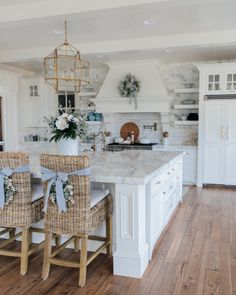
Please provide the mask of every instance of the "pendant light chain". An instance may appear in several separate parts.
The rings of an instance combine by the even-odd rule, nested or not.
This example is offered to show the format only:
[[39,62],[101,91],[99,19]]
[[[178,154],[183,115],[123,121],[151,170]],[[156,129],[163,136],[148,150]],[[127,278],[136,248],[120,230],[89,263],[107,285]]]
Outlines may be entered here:
[[65,45],[68,45],[67,36],[67,22],[65,19]]

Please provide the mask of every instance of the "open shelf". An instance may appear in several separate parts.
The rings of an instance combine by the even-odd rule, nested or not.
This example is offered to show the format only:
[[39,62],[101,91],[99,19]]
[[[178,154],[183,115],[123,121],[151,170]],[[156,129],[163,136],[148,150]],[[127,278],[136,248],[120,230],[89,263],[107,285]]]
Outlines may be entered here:
[[176,89],[174,90],[176,94],[181,93],[198,93],[199,91],[199,89],[197,88],[179,88],[181,89]]
[[173,124],[178,125],[198,125],[198,122],[200,121],[190,121],[186,120],[186,121],[177,120],[173,122],[175,123]]
[[111,124],[109,122],[99,121],[84,121],[89,125],[93,125],[106,124]]
[[198,109],[199,107],[199,105],[197,104],[177,104],[173,106],[175,110],[176,109]]

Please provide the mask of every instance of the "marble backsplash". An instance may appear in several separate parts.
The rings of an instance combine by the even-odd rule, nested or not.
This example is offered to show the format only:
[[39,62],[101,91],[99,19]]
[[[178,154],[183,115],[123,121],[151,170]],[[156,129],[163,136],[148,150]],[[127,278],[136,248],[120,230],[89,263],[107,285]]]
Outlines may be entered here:
[[[139,137],[146,137],[152,140],[152,142],[162,143],[162,134],[164,131],[168,131],[169,136],[168,140],[169,144],[178,145],[184,145],[188,144],[193,145],[197,143],[197,138],[198,126],[175,126],[171,120],[171,115],[168,113],[164,114],[156,113],[142,113],[130,114],[108,114],[104,115],[104,123],[103,129],[111,132],[111,138],[115,137],[120,136],[120,130],[123,124],[127,122],[133,122],[137,124],[139,128],[140,132]],[[144,125],[152,125],[157,122],[157,130],[153,130],[143,129]]]

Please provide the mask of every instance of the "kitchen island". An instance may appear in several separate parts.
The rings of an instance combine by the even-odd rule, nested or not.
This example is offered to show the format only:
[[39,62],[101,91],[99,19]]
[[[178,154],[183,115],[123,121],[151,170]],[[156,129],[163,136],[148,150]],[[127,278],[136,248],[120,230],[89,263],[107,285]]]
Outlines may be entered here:
[[[110,189],[114,201],[113,228],[113,254],[114,274],[132,277],[142,277],[152,255],[153,248],[161,233],[168,222],[175,209],[182,200],[182,167],[183,153],[162,151],[142,151],[103,152],[94,152],[88,153],[90,160],[92,185]],[[35,154],[31,159],[33,164],[32,167],[35,172],[39,171],[36,165]]]

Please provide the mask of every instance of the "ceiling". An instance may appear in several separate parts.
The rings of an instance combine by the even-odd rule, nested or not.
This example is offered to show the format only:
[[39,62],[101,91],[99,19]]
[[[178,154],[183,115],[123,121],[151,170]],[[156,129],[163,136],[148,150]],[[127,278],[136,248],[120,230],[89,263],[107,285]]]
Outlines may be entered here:
[[[22,68],[31,71],[41,71],[43,57],[64,41],[64,19],[68,21],[68,36],[69,42],[78,48],[84,56],[94,63],[101,64],[108,61],[155,58],[165,62],[181,62],[236,59],[236,20],[235,16],[236,6],[236,0],[123,0],[118,1],[112,0],[88,1],[76,0],[69,0],[62,4],[55,0],[0,0],[0,63]],[[144,24],[145,20],[150,20],[151,24]]]

